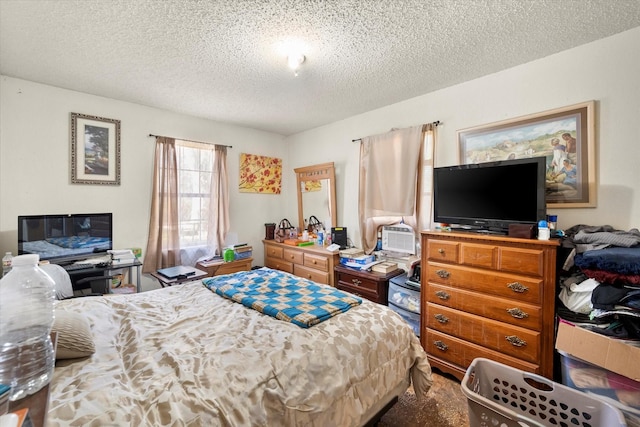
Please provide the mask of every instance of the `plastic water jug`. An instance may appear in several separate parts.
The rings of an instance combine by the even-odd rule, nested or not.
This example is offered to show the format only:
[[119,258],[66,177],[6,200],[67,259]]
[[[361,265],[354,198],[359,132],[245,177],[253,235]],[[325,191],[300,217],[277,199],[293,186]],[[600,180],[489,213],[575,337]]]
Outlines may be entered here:
[[20,255],[13,258],[11,271],[0,280],[0,383],[11,387],[9,399],[13,401],[21,399],[38,391],[51,381],[55,360],[53,347],[50,335],[54,317],[53,308],[55,297],[55,281],[38,267],[39,255]]

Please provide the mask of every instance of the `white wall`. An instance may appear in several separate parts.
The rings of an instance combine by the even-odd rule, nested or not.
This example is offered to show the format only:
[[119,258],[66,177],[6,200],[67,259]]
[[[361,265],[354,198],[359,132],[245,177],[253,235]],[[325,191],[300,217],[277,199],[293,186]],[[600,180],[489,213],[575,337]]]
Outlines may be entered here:
[[[597,202],[597,208],[558,209],[559,227],[566,228],[578,224],[601,225],[608,224],[621,229],[640,228],[640,82],[640,27],[626,32],[501,72],[349,118],[335,123],[289,137],[291,167],[331,161],[336,162],[338,224],[347,227],[349,236],[358,246],[360,241],[357,218],[358,146],[352,139],[386,132],[393,128],[406,127],[440,120],[443,124],[438,129],[435,163],[436,167],[458,164],[457,130],[563,107],[591,100],[596,100],[596,114]],[[289,205],[295,201],[295,195],[289,194]]]
[[[3,76],[0,81],[0,254],[8,250],[17,253],[16,217],[21,214],[112,211],[115,215],[115,247],[146,247],[154,140],[146,135],[151,133],[232,145],[229,156],[232,221],[232,230],[254,247],[254,265],[263,265],[262,240],[265,222],[276,222],[285,217],[297,222],[297,206],[293,168],[332,161],[336,164],[338,225],[347,227],[351,239],[358,244],[357,201],[359,147],[352,139],[385,132],[394,127],[403,127],[440,120],[436,152],[436,166],[457,164],[457,130],[596,99],[596,145],[598,195],[596,208],[558,210],[560,228],[567,228],[576,224],[609,224],[622,230],[640,226],[640,168],[638,164],[640,155],[640,27],[627,32],[501,72],[372,111],[286,138],[272,134],[52,87]],[[69,156],[69,116],[72,111],[122,120],[122,186],[70,185]],[[237,193],[238,161],[241,152],[279,157],[284,159],[283,195],[278,196]]]
[[[0,253],[7,251],[17,252],[17,215],[71,213],[114,212],[114,248],[139,247],[146,249],[150,206],[152,171],[155,139],[147,136],[151,133],[234,146],[228,152],[228,168],[230,183],[231,231],[237,233],[239,241],[250,243],[254,249],[254,265],[263,265],[262,240],[265,234],[264,223],[277,221],[285,215],[285,196],[238,193],[239,153],[249,153],[282,158],[285,170],[291,170],[291,174],[286,174],[282,192],[292,191],[295,182],[283,137],[279,135],[173,113],[143,106],[66,90],[1,75],[0,91]],[[121,186],[114,186],[70,184],[70,112],[80,113],[121,120]],[[152,279],[145,279],[145,288],[154,287]]]

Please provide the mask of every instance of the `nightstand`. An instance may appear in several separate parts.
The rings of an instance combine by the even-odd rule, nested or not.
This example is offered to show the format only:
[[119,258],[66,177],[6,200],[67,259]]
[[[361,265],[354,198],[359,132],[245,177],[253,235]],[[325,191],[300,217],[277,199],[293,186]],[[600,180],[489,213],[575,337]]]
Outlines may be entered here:
[[403,273],[403,269],[397,269],[388,273],[383,273],[363,271],[340,265],[334,267],[334,281],[336,288],[352,293],[377,303],[387,305],[388,301],[388,295],[389,279]]

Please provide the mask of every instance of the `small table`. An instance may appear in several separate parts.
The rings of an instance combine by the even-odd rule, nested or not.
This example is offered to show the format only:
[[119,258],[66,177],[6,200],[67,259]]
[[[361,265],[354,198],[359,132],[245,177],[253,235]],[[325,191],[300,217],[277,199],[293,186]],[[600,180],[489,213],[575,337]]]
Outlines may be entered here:
[[196,264],[197,269],[206,270],[209,277],[233,273],[241,271],[247,271],[251,270],[253,258],[249,257],[244,259],[238,259],[229,262],[219,261],[203,261]]
[[185,277],[179,277],[172,279],[170,279],[162,275],[157,272],[152,272],[149,274],[158,280],[162,287],[175,285],[180,284],[185,282],[194,281],[208,276],[208,272],[195,268],[193,269],[197,272],[195,274]]
[[74,291],[80,289],[76,287],[76,283],[83,278],[104,275],[110,275],[113,270],[128,269],[130,280],[133,280],[132,268],[136,268],[136,292],[142,292],[141,283],[141,267],[143,265],[137,258],[130,262],[117,264],[118,263],[113,263],[106,266],[98,267],[97,264],[91,267],[77,270],[67,270],[71,280]]

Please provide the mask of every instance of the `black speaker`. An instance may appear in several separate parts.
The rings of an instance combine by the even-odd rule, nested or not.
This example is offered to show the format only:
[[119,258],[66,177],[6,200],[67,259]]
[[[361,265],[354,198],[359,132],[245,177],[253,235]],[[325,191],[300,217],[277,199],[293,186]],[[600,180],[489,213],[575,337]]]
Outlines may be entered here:
[[347,249],[347,227],[331,227],[331,243],[340,245],[340,249]]

